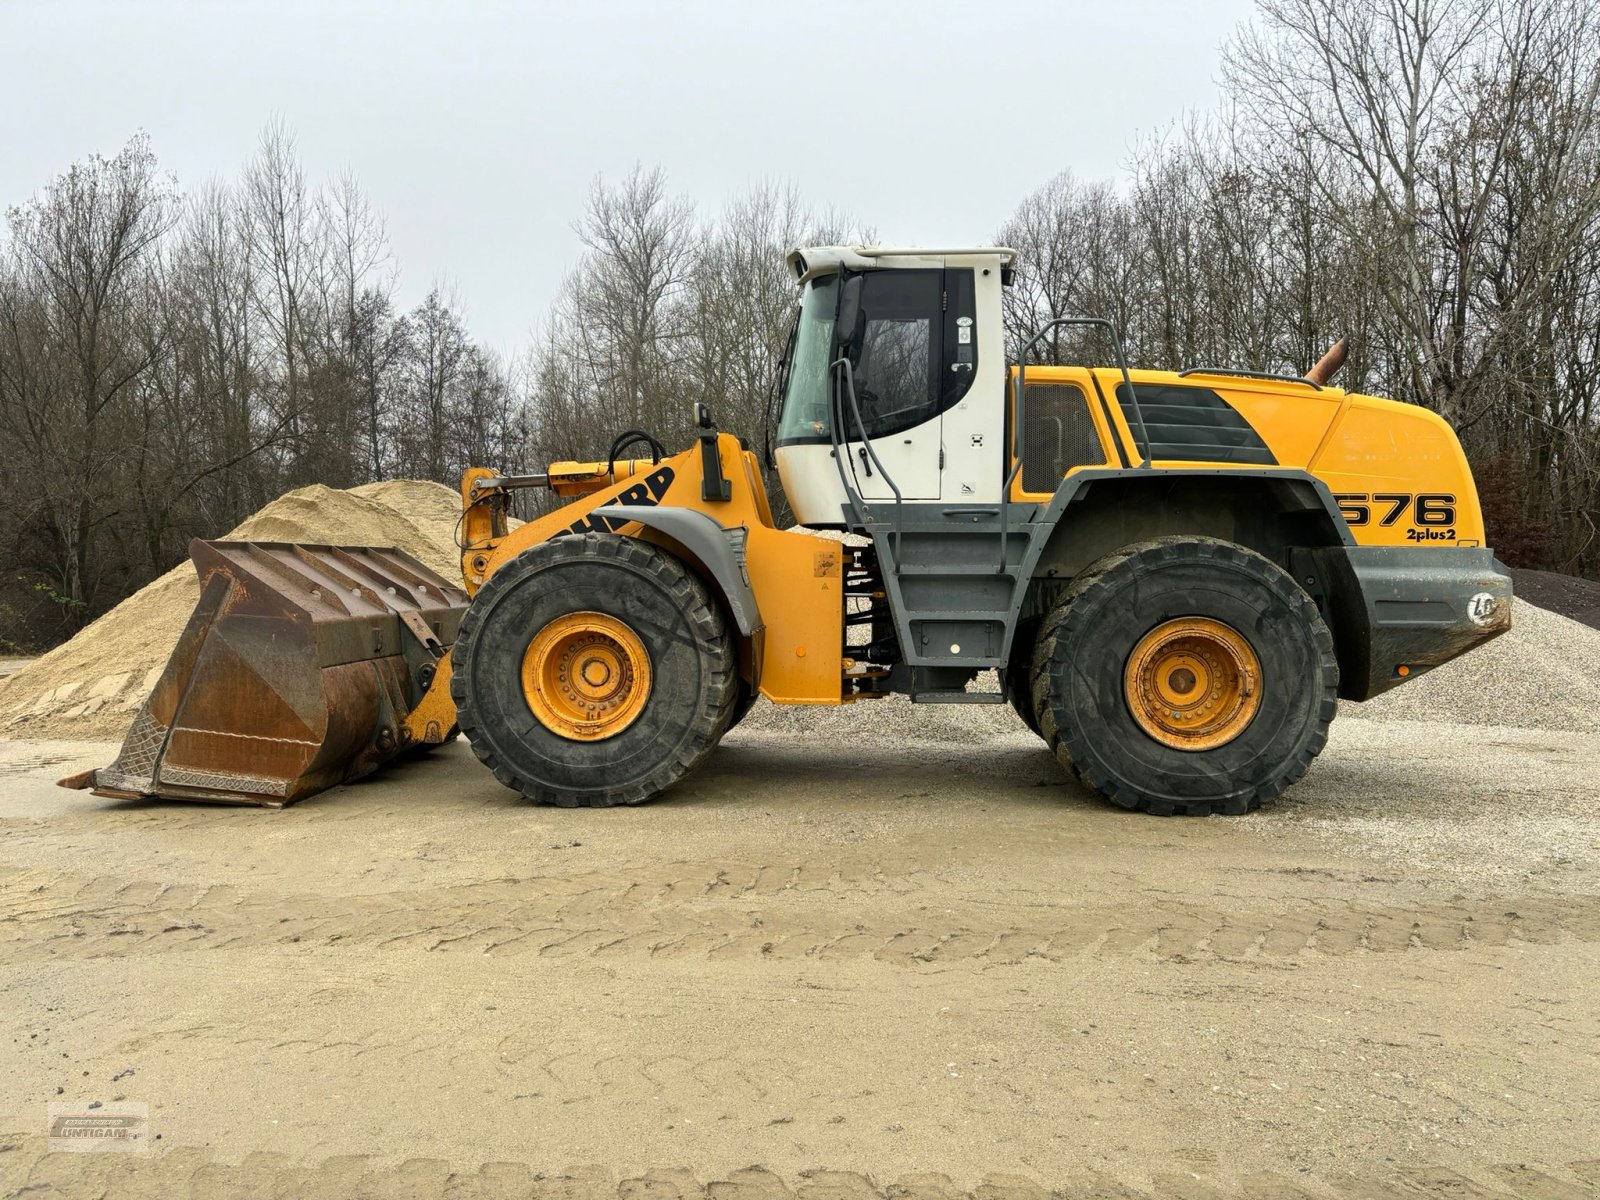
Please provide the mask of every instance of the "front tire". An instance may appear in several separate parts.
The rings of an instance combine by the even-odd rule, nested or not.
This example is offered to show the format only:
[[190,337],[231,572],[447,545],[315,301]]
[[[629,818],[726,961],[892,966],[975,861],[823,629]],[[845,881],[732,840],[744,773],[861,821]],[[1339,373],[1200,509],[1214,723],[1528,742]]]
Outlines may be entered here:
[[760,697],[759,689],[753,687],[741,677],[738,682],[735,699],[725,733],[730,732],[740,724],[753,708]]
[[1033,658],[1033,699],[1042,735],[1065,767],[1120,806],[1163,815],[1242,814],[1277,796],[1304,773],[1324,744],[1336,707],[1338,671],[1331,634],[1309,596],[1280,568],[1257,553],[1220,540],[1188,536],[1133,544],[1091,566],[1075,580],[1041,627]]
[[564,536],[531,548],[495,572],[469,605],[454,647],[452,689],[461,727],[477,755],[503,783],[538,801],[567,807],[636,804],[655,798],[699,764],[713,750],[732,714],[738,680],[736,647],[724,614],[700,581],[673,556],[648,542],[614,535]]

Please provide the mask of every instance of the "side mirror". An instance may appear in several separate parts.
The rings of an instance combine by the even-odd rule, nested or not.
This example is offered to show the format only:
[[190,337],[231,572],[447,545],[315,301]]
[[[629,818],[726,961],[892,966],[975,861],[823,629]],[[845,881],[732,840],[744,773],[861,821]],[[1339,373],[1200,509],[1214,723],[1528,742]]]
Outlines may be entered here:
[[703,402],[695,402],[693,409],[695,421],[698,428],[703,429],[713,428],[713,420],[709,406]]
[[862,276],[856,275],[845,279],[841,286],[836,322],[836,341],[840,352],[847,355],[859,340],[863,331],[863,314],[861,305],[864,281]]

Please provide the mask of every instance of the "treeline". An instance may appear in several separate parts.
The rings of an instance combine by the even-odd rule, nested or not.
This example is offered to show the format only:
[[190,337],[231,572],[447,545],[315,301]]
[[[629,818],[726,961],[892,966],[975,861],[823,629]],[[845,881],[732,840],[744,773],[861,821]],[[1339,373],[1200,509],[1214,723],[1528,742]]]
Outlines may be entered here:
[[[449,482],[469,463],[535,468],[552,458],[601,455],[618,430],[643,427],[673,447],[682,441],[692,400],[706,399],[724,426],[759,441],[795,299],[782,256],[792,244],[871,238],[846,218],[806,208],[791,185],[762,185],[709,219],[651,169],[596,185],[574,225],[585,248],[521,354],[506,362],[476,343],[447,288],[402,312],[382,221],[352,178],[311,185],[283,128],[270,128],[237,179],[181,194],[140,137],[114,158],[81,162],[10,214],[0,257],[0,647],[58,640],[179,558],[190,535],[220,531],[291,486],[411,475]],[[1352,340],[1342,385],[1434,407],[1459,428],[1478,471],[1494,545],[1510,561],[1600,575],[1600,18],[1579,0],[1401,0],[1378,8],[1352,0],[1259,0],[1257,19],[1225,49],[1223,106],[1137,148],[1122,182],[1082,182],[1065,172],[1025,199],[995,237],[1023,252],[1006,326],[1013,350],[1053,315],[1111,316],[1138,366],[1228,365],[1301,372],[1341,335]],[[1107,361],[1106,347],[1068,339],[1052,343],[1042,356]]]
[[[1341,335],[1351,340],[1340,386],[1428,406],[1453,422],[1473,460],[1494,547],[1512,565],[1549,566],[1589,576],[1600,572],[1600,178],[1600,11],[1582,0],[1401,0],[1381,6],[1344,0],[1258,0],[1258,19],[1224,53],[1224,108],[1139,148],[1124,187],[1059,177],[1024,201],[999,237],[1023,253],[1007,331],[1017,346],[1051,317],[1073,313],[1109,315],[1124,329],[1133,360],[1147,366],[1232,366],[1302,373]],[[1081,342],[1048,353],[1082,354]]]
[[0,564],[0,651],[56,642],[182,558],[189,538],[226,530],[273,497],[310,482],[346,487],[378,478],[414,477],[454,484],[467,465],[538,466],[554,458],[601,456],[619,430],[641,427],[674,444],[688,431],[691,400],[708,400],[726,427],[755,432],[772,384],[794,294],[782,256],[795,242],[837,239],[851,232],[806,214],[791,187],[758,187],[709,225],[697,222],[689,201],[669,195],[661,172],[638,169],[614,185],[597,182],[576,227],[586,251],[527,349],[510,363],[475,342],[450,291],[437,286],[410,312],[395,305],[396,276],[382,220],[352,177],[312,186],[283,127],[272,126],[237,180],[181,194],[141,135],[114,157],[84,159],[8,215],[8,235],[0,250]]
[[0,250],[0,538],[0,648],[59,639],[180,559],[190,536],[225,531],[270,498],[311,481],[342,487],[393,475],[447,479],[465,463],[515,458],[526,436],[506,365],[472,341],[450,296],[436,288],[411,312],[398,311],[384,224],[352,178],[311,187],[285,130],[273,127],[238,179],[181,195],[141,135],[112,158],[90,157],[53,181],[31,201],[8,212],[8,236]]

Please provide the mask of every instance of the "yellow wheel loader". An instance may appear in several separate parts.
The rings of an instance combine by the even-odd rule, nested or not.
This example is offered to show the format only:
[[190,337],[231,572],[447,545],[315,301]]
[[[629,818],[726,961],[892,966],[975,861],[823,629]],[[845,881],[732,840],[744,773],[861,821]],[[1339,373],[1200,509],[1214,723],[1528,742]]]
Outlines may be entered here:
[[[1008,365],[1001,310],[1016,256],[1007,248],[905,249],[854,246],[799,249],[789,256],[801,296],[782,375],[774,463],[800,528],[776,528],[757,457],[699,407],[695,444],[674,456],[637,430],[621,435],[605,462],[560,462],[533,476],[472,469],[462,479],[461,588],[394,550],[196,542],[204,596],[170,664],[112,766],[63,782],[108,794],[283,805],[461,733],[500,781],[538,801],[570,806],[632,805],[658,796],[700,763],[761,694],[780,704],[869,704],[896,692],[917,703],[1010,704],[1066,767],[1118,805],[1160,814],[1244,813],[1297,780],[1323,746],[1340,697],[1361,702],[1460,654],[1510,627],[1510,579],[1486,546],[1476,488],[1454,432],[1432,412],[1331,387],[1341,346],[1301,377],[1213,367],[1129,371],[1115,327],[1094,317],[1051,321]],[[1076,325],[1107,335],[1113,366],[1026,366],[1038,343]],[[509,500],[522,488],[551,488],[567,506],[513,529]]]

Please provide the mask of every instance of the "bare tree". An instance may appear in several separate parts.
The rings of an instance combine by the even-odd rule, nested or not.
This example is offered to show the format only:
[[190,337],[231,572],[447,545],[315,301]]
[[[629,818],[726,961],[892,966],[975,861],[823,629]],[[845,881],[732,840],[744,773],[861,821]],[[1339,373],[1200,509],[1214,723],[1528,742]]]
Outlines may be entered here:
[[[274,372],[277,406],[287,426],[290,452],[297,458],[315,444],[309,428],[307,387],[311,368],[310,326],[317,274],[322,270],[317,235],[317,204],[297,158],[293,134],[277,121],[263,131],[256,155],[244,170],[240,199],[240,225],[256,284],[252,294],[278,369]],[[293,460],[288,464],[289,477],[299,482],[304,475]]]
[[68,628],[85,620],[96,586],[90,548],[97,528],[120,514],[126,447],[120,434],[136,389],[162,353],[162,333],[152,322],[152,300],[160,286],[159,241],[171,225],[175,209],[173,190],[159,175],[147,139],[141,134],[110,160],[94,156],[72,167],[31,203],[8,212],[11,237],[0,282],[0,381],[2,434],[11,450],[33,465],[25,477],[29,506],[49,535],[52,584]]
[[420,306],[409,316],[409,376],[407,386],[407,403],[398,440],[403,449],[402,469],[418,477],[441,480],[448,477],[447,457],[451,436],[454,397],[471,348],[453,295],[446,296],[437,284]]
[[352,484],[369,471],[380,471],[383,457],[380,435],[387,405],[383,384],[387,370],[399,348],[389,329],[394,278],[388,270],[391,256],[384,224],[353,176],[346,171],[316,196],[315,319],[308,331],[316,346],[316,392],[307,410],[322,450],[318,455],[317,477],[327,483]]

